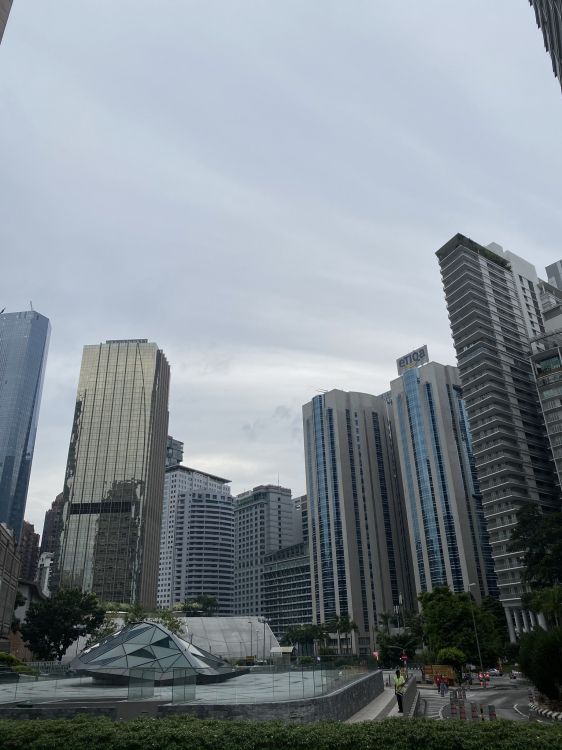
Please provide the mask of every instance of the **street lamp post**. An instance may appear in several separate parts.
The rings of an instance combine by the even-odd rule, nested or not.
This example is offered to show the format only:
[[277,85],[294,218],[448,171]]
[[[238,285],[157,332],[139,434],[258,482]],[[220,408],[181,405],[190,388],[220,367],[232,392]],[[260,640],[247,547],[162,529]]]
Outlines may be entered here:
[[478,635],[475,618],[474,612],[474,608],[470,588],[477,585],[474,583],[469,583],[469,588],[470,606],[473,624],[474,631],[478,653],[479,660],[480,664],[480,671],[482,672],[484,671]]
[[259,616],[261,617],[258,617],[258,622],[263,623],[263,661],[265,664],[266,658],[265,659],[266,650],[266,625],[269,621],[267,617],[263,616]]
[[253,628],[252,621],[248,621],[248,624],[250,624],[250,659],[252,659],[253,655]]

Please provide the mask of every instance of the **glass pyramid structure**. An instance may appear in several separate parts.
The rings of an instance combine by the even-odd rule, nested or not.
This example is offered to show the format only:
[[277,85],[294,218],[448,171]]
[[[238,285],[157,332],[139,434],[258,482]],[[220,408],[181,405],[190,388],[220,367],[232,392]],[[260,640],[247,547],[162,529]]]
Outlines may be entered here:
[[124,628],[83,651],[71,662],[71,669],[98,679],[114,682],[125,682],[131,675],[131,671],[138,675],[139,670],[153,673],[155,682],[168,682],[176,675],[181,674],[194,676],[197,682],[210,682],[221,681],[240,673],[223,660],[185,641],[159,624],[146,621],[123,627]]

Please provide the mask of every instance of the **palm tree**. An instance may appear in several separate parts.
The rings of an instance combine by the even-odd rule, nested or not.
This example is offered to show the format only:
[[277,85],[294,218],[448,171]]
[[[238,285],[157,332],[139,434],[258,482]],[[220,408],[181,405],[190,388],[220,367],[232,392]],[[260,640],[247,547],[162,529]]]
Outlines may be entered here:
[[346,614],[345,616],[340,616],[340,632],[347,636],[347,635],[353,631],[358,631],[358,626],[353,620],[349,618]]
[[338,637],[338,655],[341,655],[341,635],[342,633],[346,635],[353,631],[358,631],[358,626],[354,621],[350,619],[348,615],[335,615],[325,626],[329,633],[336,632]]

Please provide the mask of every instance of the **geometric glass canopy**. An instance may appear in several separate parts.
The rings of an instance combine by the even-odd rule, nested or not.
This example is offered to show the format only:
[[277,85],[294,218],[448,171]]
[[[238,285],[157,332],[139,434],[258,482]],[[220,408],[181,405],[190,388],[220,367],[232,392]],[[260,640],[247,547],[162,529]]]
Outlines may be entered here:
[[223,660],[185,641],[161,625],[152,622],[145,621],[124,627],[118,632],[107,637],[98,643],[86,649],[71,662],[71,669],[84,672],[96,677],[110,679],[118,677],[128,677],[131,669],[138,670],[152,670],[156,673],[162,673],[156,679],[166,679],[164,675],[172,670],[181,669],[200,676],[201,681],[214,681],[221,680],[239,673]]

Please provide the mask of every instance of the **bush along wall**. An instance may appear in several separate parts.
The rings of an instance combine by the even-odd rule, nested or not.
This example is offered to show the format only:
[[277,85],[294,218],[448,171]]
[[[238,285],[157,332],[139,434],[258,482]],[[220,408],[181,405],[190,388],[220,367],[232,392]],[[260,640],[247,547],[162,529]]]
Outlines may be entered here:
[[388,748],[395,750],[464,750],[536,750],[540,747],[558,750],[562,749],[562,727],[551,724],[500,721],[480,724],[463,723],[459,721],[402,720],[398,719],[352,724],[330,722],[308,725],[269,723],[209,721],[180,717],[167,719],[140,719],[126,723],[114,723],[107,719],[89,719],[25,721],[0,721],[0,748],[6,750],[59,750],[63,747],[67,750],[143,750],[147,748],[222,750],[357,750]]

